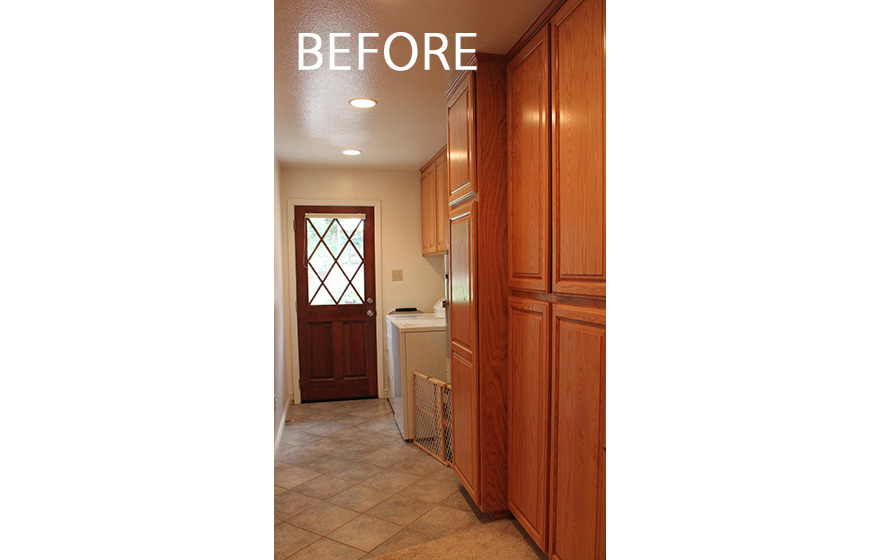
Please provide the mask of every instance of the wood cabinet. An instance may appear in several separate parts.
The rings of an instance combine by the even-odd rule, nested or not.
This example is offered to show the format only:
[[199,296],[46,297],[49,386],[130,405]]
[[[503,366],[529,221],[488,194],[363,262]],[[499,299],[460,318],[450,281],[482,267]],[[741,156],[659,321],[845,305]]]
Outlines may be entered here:
[[509,433],[508,505],[527,532],[542,550],[547,550],[547,525],[549,492],[550,348],[551,303],[516,297],[511,297],[509,319],[510,334],[509,409],[508,429]]
[[448,180],[446,157],[446,146],[421,168],[421,218],[422,252],[424,256],[441,254],[447,251],[448,209],[446,192]]
[[459,74],[448,92],[447,164],[449,171],[449,239],[451,372],[452,380],[454,468],[466,489],[482,511],[497,514],[507,510],[507,291],[507,193],[505,84],[506,72],[503,57],[478,53],[467,64],[478,69]]
[[448,181],[448,171],[446,149],[445,145],[441,152],[437,157],[435,161],[436,193],[435,199],[437,212],[436,243],[436,248],[437,252],[445,252],[449,249],[447,245],[449,222],[449,208],[447,203]]
[[475,125],[474,118],[475,72],[468,72],[453,91],[447,95],[448,100],[447,109],[447,149],[449,170],[447,199],[449,204],[453,204],[474,192],[473,180],[475,173],[474,134]]
[[436,253],[437,245],[437,241],[436,236],[437,232],[436,223],[437,218],[436,201],[436,171],[432,164],[429,168],[421,173],[421,217],[422,251],[423,255],[428,255]]
[[550,85],[549,27],[544,27],[508,65],[509,218],[510,242],[510,288],[542,292],[550,291]]
[[510,355],[509,380],[508,507],[529,535],[552,560],[595,560],[604,558],[605,416],[605,291],[604,0],[570,0],[551,4],[533,35],[523,40],[508,62],[509,268],[510,305],[509,310]]
[[552,159],[553,237],[553,291],[557,293],[605,296],[605,95],[604,0],[568,0],[553,17],[550,23],[552,62],[551,80],[553,124]]
[[566,305],[553,305],[552,345],[551,474],[550,513],[550,541],[548,554],[551,559],[568,560],[604,557],[604,550],[600,550],[600,537],[604,532],[604,482],[605,310]]

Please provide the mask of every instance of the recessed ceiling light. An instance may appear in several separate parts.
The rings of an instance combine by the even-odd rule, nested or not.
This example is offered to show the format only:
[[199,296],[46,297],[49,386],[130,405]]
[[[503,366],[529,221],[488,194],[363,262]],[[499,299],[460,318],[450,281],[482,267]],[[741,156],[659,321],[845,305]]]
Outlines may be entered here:
[[359,108],[369,108],[373,107],[377,105],[377,101],[369,98],[356,98],[350,100],[349,103],[353,106]]
[[345,149],[347,150],[343,150],[343,154],[351,156],[360,155],[362,152],[360,150],[354,149]]

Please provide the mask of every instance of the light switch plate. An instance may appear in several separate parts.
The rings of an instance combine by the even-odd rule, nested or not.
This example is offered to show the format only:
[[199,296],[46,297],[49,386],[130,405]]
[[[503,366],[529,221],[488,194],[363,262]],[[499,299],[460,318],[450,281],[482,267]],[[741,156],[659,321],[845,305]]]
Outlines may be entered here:
[[393,270],[391,271],[392,275],[392,281],[402,281],[403,279],[403,273],[402,269],[397,269],[399,270]]

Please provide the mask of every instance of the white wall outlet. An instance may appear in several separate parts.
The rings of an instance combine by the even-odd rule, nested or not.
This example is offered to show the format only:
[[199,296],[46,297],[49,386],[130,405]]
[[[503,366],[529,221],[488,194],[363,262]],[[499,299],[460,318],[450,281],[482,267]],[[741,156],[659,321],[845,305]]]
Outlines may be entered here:
[[392,281],[394,282],[403,280],[403,272],[400,268],[396,270],[392,270],[391,272],[392,276]]

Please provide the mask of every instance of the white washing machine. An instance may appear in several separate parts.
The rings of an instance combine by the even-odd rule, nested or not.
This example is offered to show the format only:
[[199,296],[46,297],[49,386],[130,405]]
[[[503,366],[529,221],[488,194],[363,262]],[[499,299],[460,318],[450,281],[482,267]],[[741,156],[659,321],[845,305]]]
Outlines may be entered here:
[[436,318],[434,314],[422,313],[418,314],[386,315],[387,347],[389,351],[390,378],[392,388],[390,401],[400,433],[405,440],[411,440],[413,436],[413,399],[412,370],[417,371],[429,377],[435,377],[449,383],[446,364],[447,327],[445,318]]

